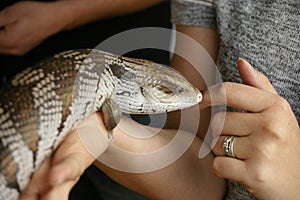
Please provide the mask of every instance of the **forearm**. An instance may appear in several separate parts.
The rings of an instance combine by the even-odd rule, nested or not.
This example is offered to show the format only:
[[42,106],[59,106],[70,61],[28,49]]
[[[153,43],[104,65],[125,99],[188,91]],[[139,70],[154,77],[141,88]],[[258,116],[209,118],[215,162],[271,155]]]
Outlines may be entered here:
[[19,55],[22,55],[38,45],[48,37],[62,31],[74,28],[76,27],[95,20],[137,11],[155,4],[164,0],[61,0],[57,1],[48,1],[44,2],[40,1],[20,1],[0,11],[0,53]]
[[64,21],[64,29],[70,29],[89,22],[114,16],[126,14],[140,10],[144,9],[151,6],[163,1],[164,0],[62,0],[54,2],[56,9],[65,17],[61,19]]
[[[211,164],[213,157],[212,153],[201,159],[198,158],[198,152],[202,143],[197,137],[189,148],[184,152],[182,156],[169,165],[161,169],[147,173],[129,173],[113,169],[104,165],[99,162],[94,163],[113,179],[123,185],[148,197],[151,199],[196,199],[221,199],[225,190],[225,181],[214,176],[211,171]],[[172,139],[177,132],[174,130],[165,130],[151,138],[144,140],[135,139],[130,137],[119,129],[116,129],[115,134],[115,139],[114,144],[126,151],[137,153],[153,152],[165,147]],[[153,165],[153,162],[158,162],[162,163],[166,161],[157,158],[143,164],[148,165]],[[106,152],[110,155],[111,159],[115,159],[113,152]],[[124,159],[125,165],[129,165],[130,161]]]

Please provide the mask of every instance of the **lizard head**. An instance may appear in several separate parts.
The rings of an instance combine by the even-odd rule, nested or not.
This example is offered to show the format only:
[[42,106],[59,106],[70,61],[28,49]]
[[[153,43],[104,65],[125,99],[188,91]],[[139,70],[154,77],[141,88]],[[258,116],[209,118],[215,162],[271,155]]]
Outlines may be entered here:
[[123,112],[139,114],[148,114],[169,112],[193,106],[199,103],[202,99],[202,95],[200,91],[186,80],[180,73],[169,67],[143,60],[138,60],[135,66],[131,60],[130,67],[125,67],[123,72],[118,71],[119,79],[119,83],[116,88],[114,95],[115,100]]

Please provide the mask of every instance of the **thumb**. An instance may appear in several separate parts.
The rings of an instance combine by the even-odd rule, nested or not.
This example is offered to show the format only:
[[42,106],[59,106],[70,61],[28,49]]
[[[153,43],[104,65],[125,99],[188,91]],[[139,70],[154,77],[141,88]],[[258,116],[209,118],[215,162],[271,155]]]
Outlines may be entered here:
[[53,157],[51,169],[49,173],[49,181],[51,185],[55,185],[78,179],[83,173],[86,168],[87,168],[107,149],[108,145],[107,132],[104,127],[102,120],[98,120],[99,116],[97,114],[93,114],[88,117],[81,123],[71,132],[67,136],[62,142],[58,148],[55,152]]
[[13,23],[17,21],[16,13],[15,12],[13,8],[15,6],[9,6],[11,7],[4,8],[4,9],[0,11],[0,27],[4,27],[5,26]]
[[274,94],[278,94],[277,93],[275,89],[270,82],[267,77],[258,71],[253,68],[248,62],[241,58],[239,58],[238,61],[238,69],[241,77],[244,83],[251,86],[270,92]]

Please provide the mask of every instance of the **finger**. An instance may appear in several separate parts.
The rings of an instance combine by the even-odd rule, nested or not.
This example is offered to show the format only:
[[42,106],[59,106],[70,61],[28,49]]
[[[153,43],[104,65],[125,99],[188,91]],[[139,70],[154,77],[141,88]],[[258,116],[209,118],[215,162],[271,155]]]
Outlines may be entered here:
[[8,42],[10,35],[9,37],[9,32],[5,29],[1,29],[0,32],[0,51],[3,52],[8,51],[13,47],[11,47],[12,45],[8,43],[10,42]]
[[270,92],[274,94],[278,94],[277,93],[275,89],[270,82],[267,77],[258,71],[253,68],[248,62],[241,58],[239,58],[238,63],[238,69],[241,77],[244,83],[251,86]]
[[257,117],[255,113],[237,112],[226,112],[226,114],[222,113],[224,112],[220,112],[215,114],[211,122],[211,125],[214,138],[215,137],[222,135],[229,135],[246,136],[250,134],[253,130],[252,129],[254,123],[256,123]]
[[[40,194],[46,191],[51,187],[48,183],[48,181],[46,177],[47,172],[48,174],[50,163],[51,163],[51,159],[47,157],[44,161],[40,168],[34,173],[29,183],[25,189],[21,194],[20,196],[20,200],[32,200],[39,199],[39,194]],[[41,181],[44,184],[40,184]]]
[[78,180],[73,180],[75,181],[69,181],[65,183],[52,188],[52,189],[42,196],[41,200],[57,200],[55,199],[64,200],[68,200],[69,198],[69,194],[71,190],[77,181]]
[[52,168],[50,172],[49,178],[49,182],[53,185],[60,184],[64,182],[69,180],[73,180],[79,177],[84,171],[88,167],[93,163],[95,159],[99,157],[106,149],[108,145],[108,141],[105,135],[105,130],[103,122],[98,114],[94,113],[85,119],[82,123],[78,124],[74,130],[70,133],[66,137],[55,152],[53,157]]
[[0,27],[3,27],[9,24],[13,23],[17,21],[16,15],[12,13],[11,8],[12,7],[8,7],[0,11]]
[[24,52],[27,52],[21,48],[23,47],[18,47],[12,46],[5,41],[5,38],[3,42],[1,36],[0,37],[0,53],[4,54],[19,55],[19,56],[24,54]]
[[219,177],[232,180],[238,182],[239,182],[244,185],[248,185],[250,179],[247,170],[246,164],[244,161],[232,158],[226,157],[216,157],[213,161],[213,172]]
[[[237,158],[243,160],[248,159],[251,153],[252,148],[251,147],[251,143],[249,139],[249,137],[236,137],[234,141],[233,148],[234,153]],[[212,143],[211,147],[213,151],[216,156],[225,156],[225,152],[223,146],[224,140],[226,136],[221,136],[216,138],[215,138]]]
[[19,39],[18,32],[12,27],[6,27],[2,29],[0,29],[0,53],[4,53],[15,54],[19,52],[17,51],[23,51],[24,48],[19,41]]
[[88,159],[83,158],[87,155],[73,154],[64,159],[60,162],[58,163],[50,170],[49,175],[49,180],[50,184],[54,186],[62,184],[66,182],[78,179],[83,173],[86,168],[87,168],[93,163],[94,159],[95,158],[91,157]]
[[58,185],[68,181],[73,180],[80,176],[83,172],[85,168],[86,168],[92,163],[94,159],[84,148],[81,143],[76,131],[73,131],[67,135],[67,136],[55,152],[53,156],[53,160],[51,165],[51,169],[49,173],[49,181],[51,185]]
[[27,190],[22,191],[21,196],[20,194],[19,200],[38,200],[39,198],[39,192],[34,192],[31,190],[25,189]]
[[200,104],[201,109],[202,108],[215,105],[223,105],[225,104],[231,107],[236,108],[242,110],[253,112],[260,112],[266,109],[272,105],[276,102],[278,96],[260,89],[245,85],[236,83],[226,82],[226,83],[215,85],[208,88],[207,90],[203,91],[203,100]]

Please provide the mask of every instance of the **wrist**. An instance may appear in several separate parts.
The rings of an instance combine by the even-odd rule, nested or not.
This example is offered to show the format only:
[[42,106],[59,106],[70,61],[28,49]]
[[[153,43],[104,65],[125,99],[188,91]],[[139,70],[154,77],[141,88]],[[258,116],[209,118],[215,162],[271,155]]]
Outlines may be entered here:
[[97,113],[93,113],[86,118],[81,122],[79,123],[74,127],[77,132],[79,137],[82,144],[94,159],[98,158],[108,147],[109,144],[108,139],[108,134],[106,129],[103,123],[102,117]]
[[[49,35],[54,34],[61,31],[66,30],[66,28],[72,19],[72,16],[69,15],[67,11],[69,9],[67,4],[62,1],[56,1],[52,2],[41,2],[46,6],[43,6],[43,10],[41,10],[41,12],[45,12],[44,19],[45,17],[47,18],[42,20],[47,20],[48,23],[47,24],[48,28],[47,31]],[[49,13],[48,15],[46,14]]]
[[77,25],[81,25],[80,24],[77,20],[78,17],[79,19],[79,14],[75,8],[79,5],[73,5],[75,4],[79,4],[77,3],[81,1],[74,1],[74,3],[67,0],[58,0],[60,1],[56,1],[48,3],[50,9],[52,14],[53,19],[52,20],[55,24],[56,30],[54,31],[58,32],[62,31],[69,30],[76,27]]
[[96,19],[96,12],[98,5],[92,1],[72,0],[61,0],[53,2],[52,3],[52,7],[55,13],[55,17],[59,20],[56,21],[58,22],[60,27],[60,31],[62,31],[69,30],[86,23],[92,21]]
[[141,10],[156,4],[163,1],[163,0],[142,1],[138,0],[117,0],[113,1],[99,0],[60,0],[51,3],[55,6],[55,12],[57,16],[61,19],[60,23],[63,25],[62,30],[68,30],[89,22],[110,17],[126,14],[136,11]]

